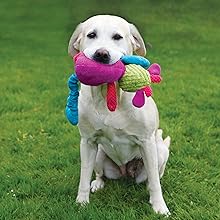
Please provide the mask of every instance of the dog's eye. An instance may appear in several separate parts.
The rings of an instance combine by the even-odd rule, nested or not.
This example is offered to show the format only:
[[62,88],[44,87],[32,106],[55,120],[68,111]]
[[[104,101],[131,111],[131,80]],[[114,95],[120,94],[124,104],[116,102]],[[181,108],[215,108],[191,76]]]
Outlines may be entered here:
[[96,38],[97,34],[94,32],[92,32],[87,35],[87,36],[89,39],[93,39]]
[[112,38],[115,40],[119,40],[123,38],[120,34],[115,34],[115,36],[114,34]]

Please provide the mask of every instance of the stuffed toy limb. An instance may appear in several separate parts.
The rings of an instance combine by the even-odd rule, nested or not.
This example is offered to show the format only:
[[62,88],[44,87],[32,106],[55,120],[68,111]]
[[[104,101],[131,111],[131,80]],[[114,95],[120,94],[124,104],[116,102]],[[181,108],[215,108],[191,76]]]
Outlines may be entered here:
[[125,55],[121,57],[121,61],[126,65],[130,64],[134,64],[142,66],[142,67],[147,69],[150,65],[150,61],[147,59],[143,57],[135,55]]
[[67,99],[66,112],[66,116],[69,121],[72,125],[77,125],[78,123],[78,98],[79,94],[78,87],[79,87],[78,83],[78,79],[76,74],[72,74],[69,79],[68,81],[68,85],[70,90],[69,95]]

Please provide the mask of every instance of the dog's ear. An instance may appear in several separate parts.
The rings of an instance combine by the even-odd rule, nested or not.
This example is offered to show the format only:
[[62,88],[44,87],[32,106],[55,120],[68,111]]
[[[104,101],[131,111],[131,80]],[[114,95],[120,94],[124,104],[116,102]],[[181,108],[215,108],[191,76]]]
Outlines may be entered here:
[[80,42],[82,38],[82,23],[80,23],[76,28],[71,37],[69,43],[68,50],[68,54],[73,57],[75,55],[79,52],[80,48]]
[[135,26],[136,25],[130,24],[129,24],[131,36],[130,37],[133,48],[133,51],[137,53],[137,54],[141,56],[145,56],[146,52],[146,49],[145,44],[142,37],[141,36],[138,30]]

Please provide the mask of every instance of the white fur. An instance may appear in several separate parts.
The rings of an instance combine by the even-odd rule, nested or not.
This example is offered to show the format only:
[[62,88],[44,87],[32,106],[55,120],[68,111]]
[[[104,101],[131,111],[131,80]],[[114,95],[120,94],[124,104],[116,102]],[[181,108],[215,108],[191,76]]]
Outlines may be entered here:
[[[141,173],[136,179],[136,182],[141,182],[147,179],[150,196],[150,202],[154,210],[158,213],[169,215],[169,211],[163,198],[160,183],[160,177],[162,177],[169,154],[170,138],[162,139],[162,130],[158,130],[159,122],[158,112],[155,104],[152,98],[147,98],[145,106],[139,109],[134,107],[132,104],[133,93],[128,93],[118,89],[118,106],[115,112],[111,112],[107,109],[105,100],[106,86],[104,85],[96,87],[81,85],[81,89],[79,99],[79,129],[81,137],[80,151],[81,159],[81,173],[78,193],[77,202],[82,203],[88,203],[90,190],[93,192],[104,187],[103,174],[109,178],[116,179],[121,177],[120,169],[129,161],[136,157],[143,157],[144,167]],[[116,62],[121,55],[135,52],[140,55],[145,55],[146,52],[143,40],[134,25],[130,24],[120,17],[105,15],[99,15],[91,18],[80,24],[74,32],[70,40],[69,47],[69,54],[73,56],[80,51],[84,51],[91,59],[96,50],[103,48],[109,51],[111,58],[110,64]],[[88,39],[87,34],[94,30],[97,32],[97,38],[93,39]],[[116,33],[120,34],[123,38],[117,41],[111,38]],[[90,185],[92,173],[95,168],[96,174],[96,179]]]

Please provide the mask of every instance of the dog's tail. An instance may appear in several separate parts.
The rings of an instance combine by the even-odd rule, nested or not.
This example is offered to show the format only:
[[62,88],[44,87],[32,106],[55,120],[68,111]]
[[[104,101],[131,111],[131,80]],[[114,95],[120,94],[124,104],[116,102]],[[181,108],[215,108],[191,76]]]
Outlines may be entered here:
[[171,140],[170,136],[168,136],[163,140],[162,136],[163,132],[163,130],[162,129],[158,129],[156,134],[156,138],[157,142],[158,142],[162,141],[167,148],[171,147],[170,146]]

